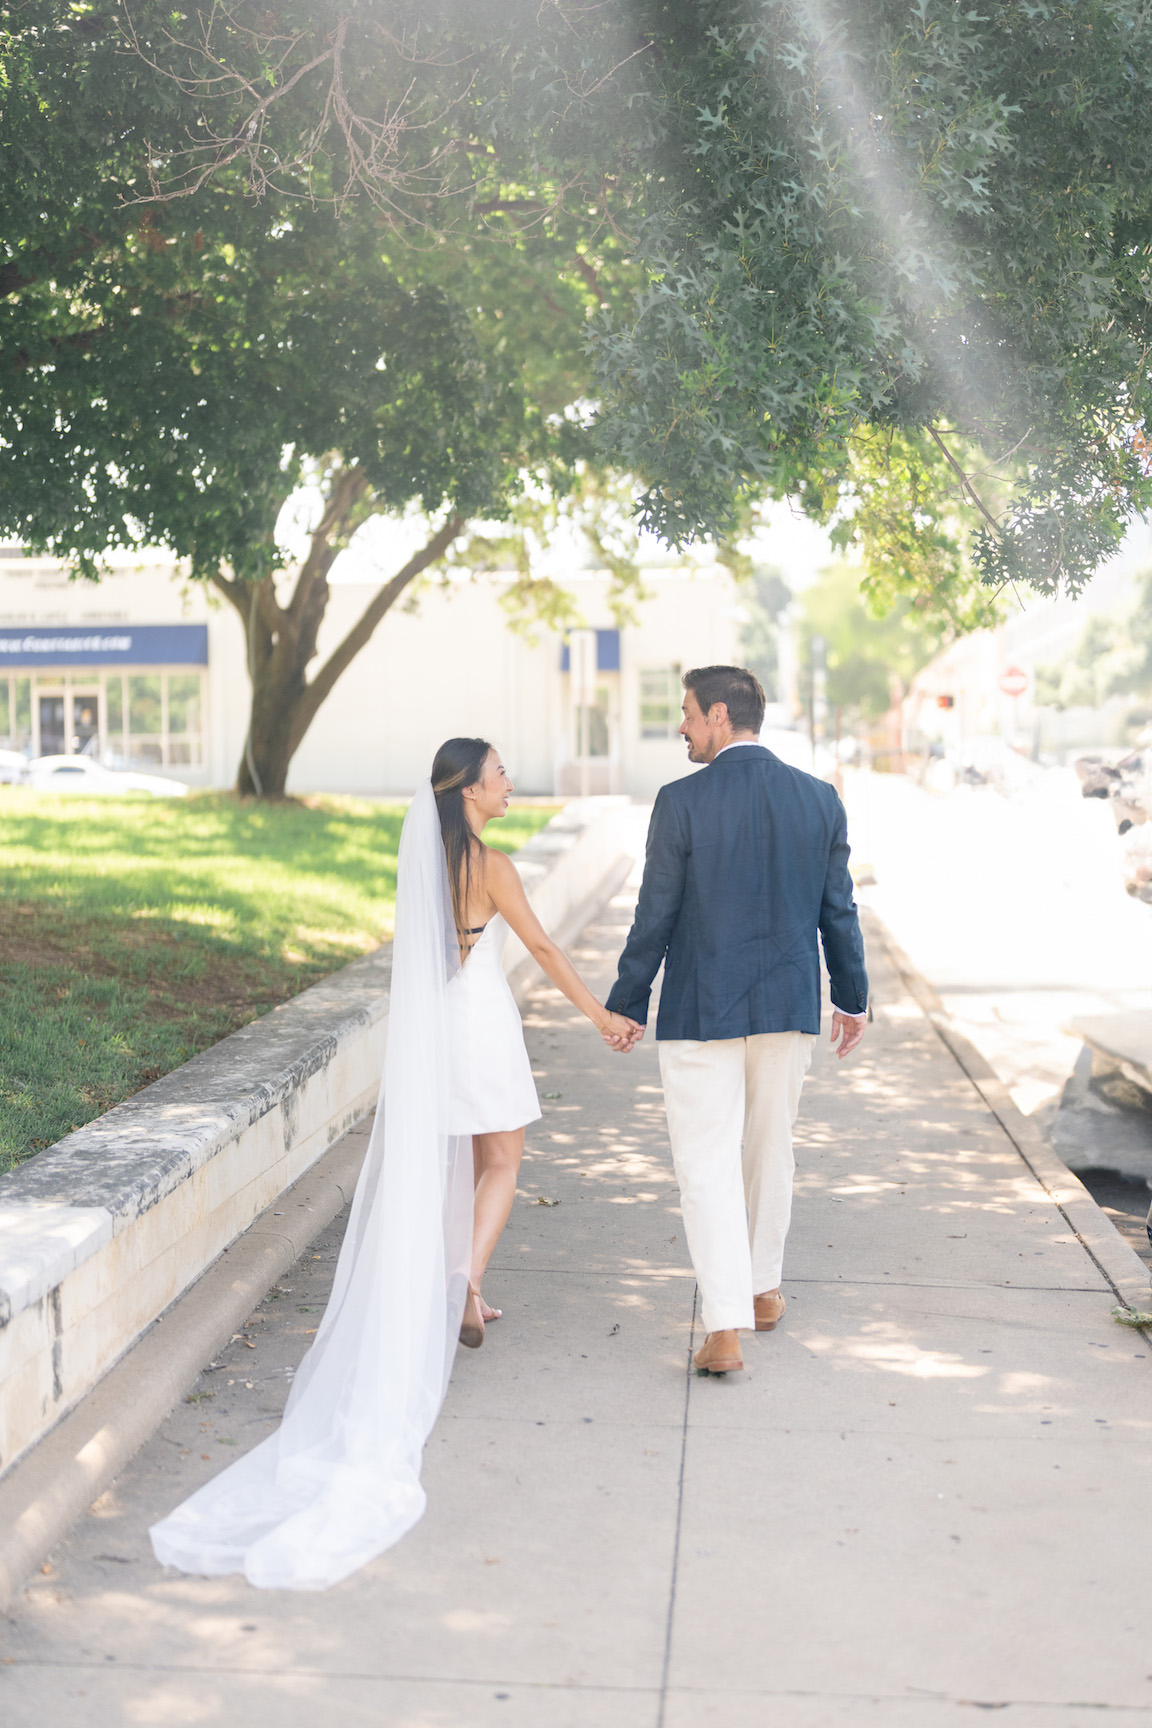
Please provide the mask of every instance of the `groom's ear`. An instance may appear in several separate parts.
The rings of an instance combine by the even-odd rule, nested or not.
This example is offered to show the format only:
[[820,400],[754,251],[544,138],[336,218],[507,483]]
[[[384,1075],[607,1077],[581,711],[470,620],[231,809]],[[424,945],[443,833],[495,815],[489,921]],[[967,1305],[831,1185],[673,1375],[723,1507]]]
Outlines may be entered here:
[[727,704],[723,702],[715,702],[708,711],[707,717],[708,723],[714,726],[721,726],[728,722],[729,717]]

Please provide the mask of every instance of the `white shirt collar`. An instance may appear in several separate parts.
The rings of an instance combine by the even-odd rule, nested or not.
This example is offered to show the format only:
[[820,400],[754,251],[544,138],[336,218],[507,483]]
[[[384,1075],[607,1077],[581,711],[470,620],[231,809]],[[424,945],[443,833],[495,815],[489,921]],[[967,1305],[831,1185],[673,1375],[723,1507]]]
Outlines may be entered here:
[[741,740],[736,740],[721,749],[712,760],[717,760],[720,755],[733,748],[759,746],[759,740],[755,739],[749,740],[743,739]]

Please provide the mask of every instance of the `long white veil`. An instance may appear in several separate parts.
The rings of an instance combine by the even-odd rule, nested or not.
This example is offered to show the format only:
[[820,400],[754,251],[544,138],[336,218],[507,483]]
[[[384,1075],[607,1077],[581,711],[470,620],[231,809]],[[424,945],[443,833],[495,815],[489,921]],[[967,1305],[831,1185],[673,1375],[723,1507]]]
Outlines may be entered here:
[[242,1571],[254,1586],[321,1590],[342,1579],[401,1538],[420,1518],[427,1500],[420,1479],[423,1446],[440,1410],[454,1356],[467,1288],[472,1222],[471,1140],[446,1134],[448,1087],[445,991],[460,961],[438,815],[430,780],[422,784],[405,818],[400,843],[388,1041],[377,1112],[328,1304],[314,1343],[298,1369],[280,1428],[150,1529],[159,1562],[201,1575]]

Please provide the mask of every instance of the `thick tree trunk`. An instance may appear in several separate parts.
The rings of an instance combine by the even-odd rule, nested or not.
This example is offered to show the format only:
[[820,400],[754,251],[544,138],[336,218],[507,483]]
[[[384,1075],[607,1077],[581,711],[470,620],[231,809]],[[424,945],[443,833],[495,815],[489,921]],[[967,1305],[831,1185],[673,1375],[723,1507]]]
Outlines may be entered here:
[[246,631],[252,690],[249,730],[238,770],[236,789],[240,795],[277,799],[284,796],[288,771],[295,746],[296,720],[305,687],[302,669],[289,641],[287,653],[276,653],[283,638],[280,632],[270,632],[259,617],[250,620]]
[[361,617],[311,680],[306,678],[329,597],[328,571],[349,536],[350,526],[362,518],[366,484],[357,469],[349,469],[335,478],[324,518],[315,531],[288,604],[279,602],[272,577],[247,582],[220,575],[214,580],[236,608],[244,624],[252,689],[250,726],[238,770],[236,788],[239,795],[276,799],[284,797],[290,764],[316,713],[348,665],[369,641],[377,625],[415,577],[442,557],[464,526],[462,519],[451,517],[420,551],[376,594]]

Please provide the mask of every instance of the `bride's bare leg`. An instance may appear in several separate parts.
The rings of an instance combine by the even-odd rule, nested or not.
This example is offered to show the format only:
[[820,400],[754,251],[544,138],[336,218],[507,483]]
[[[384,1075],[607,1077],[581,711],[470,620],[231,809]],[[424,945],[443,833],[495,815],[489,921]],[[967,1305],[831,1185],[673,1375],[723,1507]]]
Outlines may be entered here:
[[[471,1284],[479,1288],[491,1254],[507,1222],[514,1200],[524,1144],[524,1128],[510,1131],[473,1135],[473,1150],[475,1189]],[[480,1310],[485,1321],[496,1317],[496,1312],[483,1302]]]

